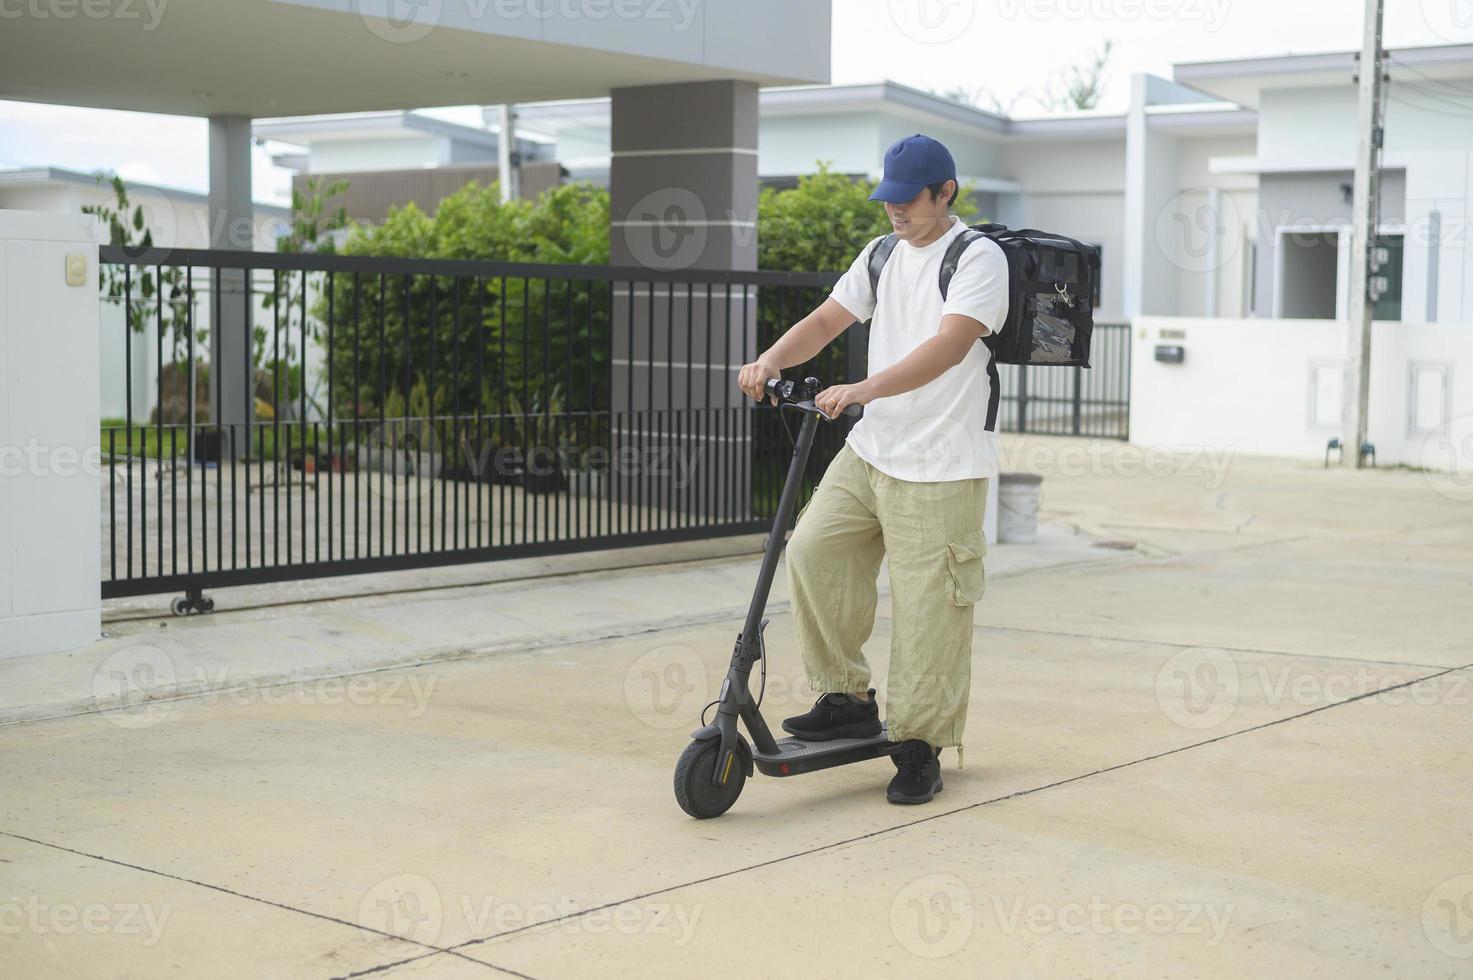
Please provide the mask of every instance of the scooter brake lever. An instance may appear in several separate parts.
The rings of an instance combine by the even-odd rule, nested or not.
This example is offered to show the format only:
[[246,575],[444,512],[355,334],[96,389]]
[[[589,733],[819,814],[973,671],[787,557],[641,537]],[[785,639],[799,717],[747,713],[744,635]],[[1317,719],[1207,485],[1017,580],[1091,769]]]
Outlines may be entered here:
[[[816,406],[812,399],[803,401],[790,403],[801,411],[815,413],[827,421],[835,421],[838,416],[830,416]],[[860,416],[862,406],[854,403],[845,407],[838,415],[845,416]]]

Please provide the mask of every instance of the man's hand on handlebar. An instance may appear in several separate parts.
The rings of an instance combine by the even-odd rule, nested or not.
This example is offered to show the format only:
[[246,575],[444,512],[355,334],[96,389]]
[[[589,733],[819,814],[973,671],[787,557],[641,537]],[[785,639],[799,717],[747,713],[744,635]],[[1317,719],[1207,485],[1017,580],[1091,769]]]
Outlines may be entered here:
[[780,379],[781,375],[780,371],[765,360],[759,358],[758,360],[745,364],[740,368],[738,382],[739,387],[746,395],[759,402],[764,400],[773,405],[777,404],[776,397],[767,395],[765,387],[769,379]]
[[852,405],[864,405],[874,399],[868,388],[867,383],[862,381],[857,383],[834,385],[824,389],[814,399],[815,405],[831,419],[835,418],[848,407]]

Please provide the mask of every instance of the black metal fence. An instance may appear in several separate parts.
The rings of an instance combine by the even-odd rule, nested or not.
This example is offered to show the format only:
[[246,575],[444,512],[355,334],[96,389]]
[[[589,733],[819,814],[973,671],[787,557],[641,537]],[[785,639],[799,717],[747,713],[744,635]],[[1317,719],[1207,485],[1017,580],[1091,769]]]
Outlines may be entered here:
[[[104,247],[104,403],[101,442],[109,473],[104,492],[103,596],[110,597],[389,570],[764,531],[777,503],[791,447],[777,412],[758,410],[735,387],[735,371],[826,296],[835,274],[687,271],[191,250],[139,255]],[[1111,366],[1089,378],[1072,369],[1004,369],[1004,427],[1122,436],[1128,366],[1128,329],[1117,344],[1095,342]],[[790,370],[835,383],[865,376],[864,334],[851,329],[813,361]],[[847,420],[821,427],[802,500],[844,440]]]
[[999,414],[999,430],[1026,433],[1093,436],[1116,439],[1128,439],[1131,329],[1128,322],[1096,320],[1091,338],[1090,369],[1035,366],[998,365],[1002,393]]

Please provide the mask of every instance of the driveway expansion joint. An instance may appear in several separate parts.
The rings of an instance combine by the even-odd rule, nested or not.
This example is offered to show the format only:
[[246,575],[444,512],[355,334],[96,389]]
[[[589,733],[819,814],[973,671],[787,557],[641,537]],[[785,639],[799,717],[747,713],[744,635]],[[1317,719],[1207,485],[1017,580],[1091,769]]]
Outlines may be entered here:
[[[622,905],[672,893],[682,889],[740,875],[788,861],[855,845],[889,834],[977,809],[1021,798],[1182,753],[1273,727],[1473,667],[1473,662],[1455,667],[1439,669],[1432,673],[1241,729],[1048,783],[924,816],[841,840],[831,842],[744,866],[612,901],[485,937],[465,941],[440,951],[465,956],[462,951],[474,946],[497,943],[527,932],[545,928]],[[394,969],[439,954],[432,952],[391,962],[333,979],[346,980]]]

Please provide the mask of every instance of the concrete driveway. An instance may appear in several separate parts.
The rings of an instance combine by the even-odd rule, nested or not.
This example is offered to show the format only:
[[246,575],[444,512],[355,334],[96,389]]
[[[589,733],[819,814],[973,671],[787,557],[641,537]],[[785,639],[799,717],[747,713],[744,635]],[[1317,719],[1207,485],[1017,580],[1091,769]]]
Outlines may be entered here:
[[[1007,440],[1008,465],[1046,474],[1043,543],[995,548],[978,625],[965,769],[945,753],[945,791],[930,805],[905,809],[885,803],[886,760],[784,781],[755,777],[727,816],[699,823],[680,813],[670,788],[673,763],[723,672],[757,565],[750,540],[728,556],[688,548],[681,561],[610,571],[596,555],[538,566],[535,578],[456,582],[452,589],[295,602],[222,594],[215,616],[167,622],[131,606],[97,648],[0,667],[0,977],[440,977],[1025,975],[1473,976],[1473,696],[1473,512],[1469,493],[1446,479],[1402,470],[1351,473],[1280,461],[1152,456],[1130,446],[1037,438]],[[766,714],[774,721],[808,704],[780,575],[773,602]],[[890,619],[885,599],[867,651],[883,688]]]

